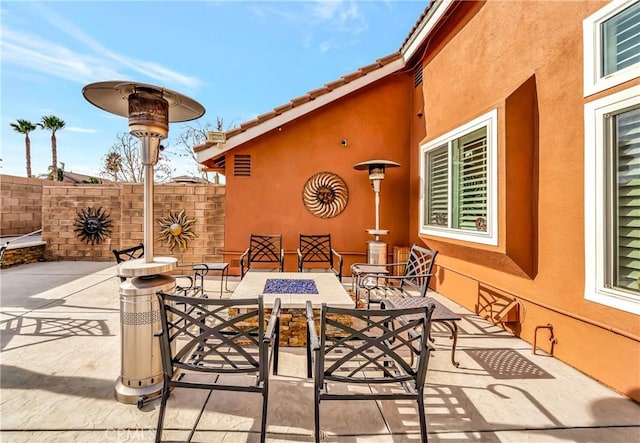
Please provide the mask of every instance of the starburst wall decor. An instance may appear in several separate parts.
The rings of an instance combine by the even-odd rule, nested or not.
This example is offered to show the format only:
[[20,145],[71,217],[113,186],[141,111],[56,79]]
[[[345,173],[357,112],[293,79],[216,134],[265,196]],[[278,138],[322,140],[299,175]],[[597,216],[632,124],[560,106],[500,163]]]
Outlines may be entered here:
[[182,249],[186,249],[189,240],[197,237],[195,233],[191,232],[191,226],[196,220],[187,218],[184,209],[177,214],[170,211],[168,216],[158,220],[161,227],[159,240],[163,240],[172,251],[177,245]]
[[76,236],[84,243],[99,244],[103,242],[111,233],[111,227],[112,223],[110,219],[110,214],[106,214],[104,210],[100,206],[97,210],[91,207],[87,207],[78,212],[74,223]]
[[336,174],[329,172],[319,172],[308,179],[304,186],[302,197],[304,205],[310,213],[319,218],[333,218],[340,214],[346,207],[348,200],[348,189],[346,184],[342,178]]

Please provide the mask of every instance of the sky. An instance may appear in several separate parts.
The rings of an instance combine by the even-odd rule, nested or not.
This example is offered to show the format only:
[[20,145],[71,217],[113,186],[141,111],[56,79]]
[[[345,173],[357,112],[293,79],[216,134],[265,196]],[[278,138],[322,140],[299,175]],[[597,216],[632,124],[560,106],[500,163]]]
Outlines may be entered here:
[[[116,143],[117,135],[128,131],[127,120],[96,108],[84,99],[81,88],[91,83],[115,80],[123,80],[154,84],[183,94],[202,104],[207,111],[204,116],[192,122],[170,124],[168,140],[163,141],[175,175],[196,175],[196,163],[177,155],[186,151],[175,139],[186,126],[214,129],[218,118],[222,118],[225,131],[398,50],[428,3],[424,0],[240,1],[4,1],[0,1],[0,132],[1,136],[0,173],[26,177],[25,136],[14,131],[9,124],[23,118],[37,124],[43,116],[54,115],[65,122],[65,128],[57,132],[58,163],[64,163],[65,171],[98,176],[108,150]],[[33,176],[46,173],[51,163],[51,132],[39,129],[30,134]]]

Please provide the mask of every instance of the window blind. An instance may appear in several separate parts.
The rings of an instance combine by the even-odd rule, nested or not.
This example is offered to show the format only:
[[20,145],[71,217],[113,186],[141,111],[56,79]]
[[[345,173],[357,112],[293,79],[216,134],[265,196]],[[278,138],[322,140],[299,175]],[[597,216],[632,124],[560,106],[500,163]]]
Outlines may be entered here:
[[426,153],[427,161],[428,193],[426,213],[427,213],[427,219],[426,223],[431,225],[448,226],[448,185],[449,181],[448,164],[448,146],[444,145]]
[[486,127],[484,127],[453,141],[453,209],[453,228],[476,231],[486,231],[487,209],[487,136]]
[[603,77],[640,62],[640,2],[637,2],[603,23],[602,28],[603,66],[602,65]]
[[619,288],[634,291],[640,293],[640,107],[620,113],[614,117],[615,143],[615,176],[614,189],[615,197],[614,210],[616,211],[615,222],[614,248],[613,285]]

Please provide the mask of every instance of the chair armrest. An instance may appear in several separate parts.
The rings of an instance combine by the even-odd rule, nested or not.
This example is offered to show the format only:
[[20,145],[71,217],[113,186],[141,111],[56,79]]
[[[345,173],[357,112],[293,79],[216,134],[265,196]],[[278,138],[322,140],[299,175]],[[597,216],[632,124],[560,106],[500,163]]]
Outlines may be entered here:
[[264,342],[270,342],[273,337],[274,332],[276,332],[276,326],[280,317],[281,309],[281,298],[275,298],[274,305],[272,309],[271,314],[267,328],[264,338]]
[[284,271],[284,261],[285,255],[283,247],[281,250],[280,248],[280,270],[281,272]]
[[298,272],[302,272],[302,254],[299,248],[296,249],[297,254],[298,270]]
[[[366,263],[362,262],[360,263],[353,263],[350,268],[352,272],[359,266],[375,266],[383,268],[386,268],[391,266],[398,265],[399,264],[377,264],[373,265],[369,263]],[[376,273],[367,273],[368,276],[370,274],[373,275]],[[384,273],[380,274],[383,275],[387,275]],[[402,263],[405,264],[407,263]]]
[[311,350],[320,350],[319,339],[316,330],[312,304],[311,301],[306,301],[306,316],[308,332],[309,337],[309,341],[308,345]]
[[342,281],[343,256],[340,254],[332,248],[331,252],[338,260],[337,272],[339,280]]
[[363,278],[370,277],[374,277],[378,279],[397,281],[402,282],[403,280],[417,278],[428,278],[433,276],[433,274],[413,274],[409,275],[401,276],[381,275],[376,273],[367,273],[369,274],[364,274]]
[[248,256],[250,248],[247,248],[240,257],[239,260],[240,265],[241,269],[241,278],[243,278],[245,274],[245,259],[247,263],[246,266],[248,270],[249,266]]
[[184,275],[177,275],[179,276],[175,276],[176,280],[181,278],[184,279],[188,279],[189,283],[188,286],[184,286],[176,284],[176,291],[180,291],[184,293],[185,297],[186,296],[188,291],[194,289],[195,289],[195,283],[193,277]]

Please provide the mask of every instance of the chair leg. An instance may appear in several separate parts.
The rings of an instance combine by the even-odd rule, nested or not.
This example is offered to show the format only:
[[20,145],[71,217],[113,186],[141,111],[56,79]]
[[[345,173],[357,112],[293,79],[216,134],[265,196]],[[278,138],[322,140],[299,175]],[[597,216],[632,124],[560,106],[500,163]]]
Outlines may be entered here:
[[[279,360],[279,344],[280,336],[278,331],[275,335],[275,342],[273,346],[273,356],[274,362],[273,373],[274,375],[278,375]],[[276,323],[276,330],[279,331],[279,319]]]
[[314,386],[314,433],[315,443],[320,443],[320,426],[319,422],[320,418],[319,410],[320,402],[318,388]]
[[158,422],[156,433],[155,442],[160,443],[162,439],[163,425],[167,402],[170,392],[168,387],[168,383],[165,381],[162,391],[161,403],[160,406]]
[[420,423],[421,442],[425,443],[428,441],[427,430],[426,415],[424,405],[424,399],[423,394],[424,393],[420,392],[417,401],[418,412]]
[[268,383],[265,381],[263,396],[262,414],[261,433],[260,442],[263,443],[265,442],[266,436],[267,412],[268,412],[267,406],[268,401]]

